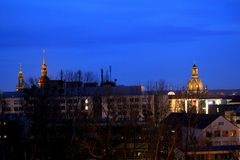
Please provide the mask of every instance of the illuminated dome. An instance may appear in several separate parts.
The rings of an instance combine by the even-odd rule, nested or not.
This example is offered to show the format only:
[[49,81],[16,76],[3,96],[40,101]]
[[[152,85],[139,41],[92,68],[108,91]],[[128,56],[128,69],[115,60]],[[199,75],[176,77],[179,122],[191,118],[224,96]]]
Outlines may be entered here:
[[198,73],[198,69],[196,65],[194,64],[192,68],[192,78],[193,79],[189,80],[188,85],[188,93],[192,94],[199,93],[203,93],[203,84],[201,80],[199,78]]
[[199,79],[191,79],[190,81],[189,79],[188,86],[188,91],[191,92],[200,92],[198,91],[202,92],[203,90],[203,84],[201,80]]
[[168,92],[168,96],[175,96],[175,93],[173,91],[169,91],[171,92]]

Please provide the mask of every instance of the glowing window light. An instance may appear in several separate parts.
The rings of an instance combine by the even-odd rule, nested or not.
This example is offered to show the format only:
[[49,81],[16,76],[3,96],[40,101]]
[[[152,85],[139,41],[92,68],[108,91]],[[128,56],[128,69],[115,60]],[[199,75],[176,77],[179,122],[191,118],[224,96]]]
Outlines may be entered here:
[[221,103],[221,101],[220,100],[216,100],[216,105],[220,105]]

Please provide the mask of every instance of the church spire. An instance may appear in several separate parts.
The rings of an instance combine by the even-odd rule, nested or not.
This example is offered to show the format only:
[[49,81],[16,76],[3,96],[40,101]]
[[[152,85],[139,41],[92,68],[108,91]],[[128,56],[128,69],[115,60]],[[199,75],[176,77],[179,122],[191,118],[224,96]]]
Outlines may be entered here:
[[47,76],[47,71],[46,58],[46,51],[47,50],[43,49],[43,53],[42,66],[42,75],[43,77]]
[[20,63],[20,69],[18,75],[18,85],[17,83],[16,91],[19,91],[25,88],[24,79],[24,77],[22,69],[22,65]]
[[47,76],[47,72],[46,57],[46,51],[47,50],[43,49],[43,56],[42,63],[41,76],[38,82],[39,87],[41,88],[46,86],[49,80],[49,78]]
[[46,51],[47,50],[43,49],[43,55],[42,64],[45,64],[46,66]]
[[20,69],[19,73],[23,74],[22,67],[21,63],[20,65]]

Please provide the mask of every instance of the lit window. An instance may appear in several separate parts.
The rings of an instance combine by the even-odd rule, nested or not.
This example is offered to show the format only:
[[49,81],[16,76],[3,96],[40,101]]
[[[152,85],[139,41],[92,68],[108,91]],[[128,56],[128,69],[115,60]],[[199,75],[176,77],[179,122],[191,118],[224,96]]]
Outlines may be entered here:
[[196,107],[197,104],[196,101],[192,101],[192,106],[195,107]]
[[141,152],[138,152],[138,157],[141,156]]
[[221,104],[221,100],[216,100],[215,104],[216,102],[216,105],[220,105]]
[[6,139],[7,137],[7,135],[3,135],[5,136],[2,138]]
[[224,130],[226,131],[222,131],[222,136],[224,137],[228,137],[228,131]]
[[88,110],[90,108],[87,106],[85,106],[85,110]]
[[85,102],[87,105],[89,103],[88,99],[86,99]]
[[214,102],[210,101],[209,100],[208,105],[213,105],[213,103]]
[[229,133],[230,138],[231,137],[235,137],[236,135],[236,130],[231,130]]

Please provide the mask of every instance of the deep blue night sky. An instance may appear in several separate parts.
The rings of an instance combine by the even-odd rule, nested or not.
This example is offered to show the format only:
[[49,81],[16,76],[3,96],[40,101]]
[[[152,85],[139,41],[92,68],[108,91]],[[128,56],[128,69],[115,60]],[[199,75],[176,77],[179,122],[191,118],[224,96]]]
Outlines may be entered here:
[[40,76],[41,67],[42,49],[46,47],[48,69],[50,77],[55,77],[60,69],[69,70],[81,69],[85,71],[92,71],[99,74],[100,68],[106,68],[111,64],[113,68],[113,77],[118,79],[119,84],[131,85],[136,84],[144,84],[148,81],[165,80],[169,85],[180,87],[186,84],[191,75],[191,68],[194,62],[199,67],[200,77],[210,89],[221,88],[240,88],[240,68],[239,64],[240,56],[240,0],[203,0],[199,1],[185,0],[170,0],[166,1],[154,0],[51,0],[2,0],[0,4],[1,8],[0,13],[0,65],[1,69],[0,90],[5,91],[15,90],[20,62],[23,66],[25,78]]

